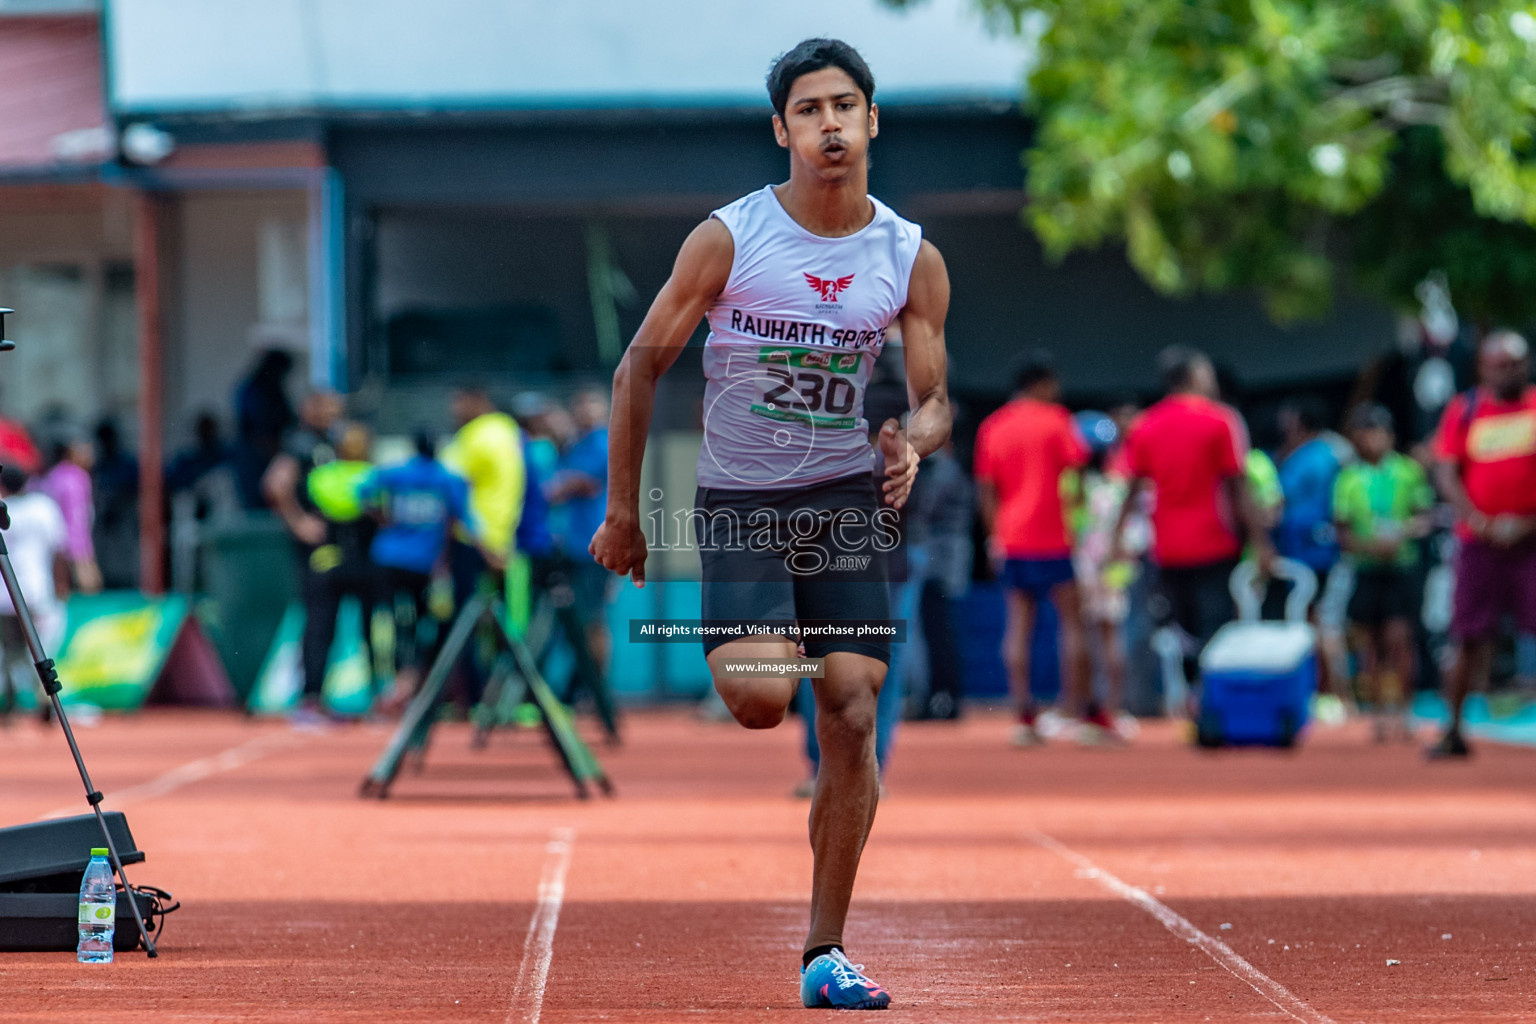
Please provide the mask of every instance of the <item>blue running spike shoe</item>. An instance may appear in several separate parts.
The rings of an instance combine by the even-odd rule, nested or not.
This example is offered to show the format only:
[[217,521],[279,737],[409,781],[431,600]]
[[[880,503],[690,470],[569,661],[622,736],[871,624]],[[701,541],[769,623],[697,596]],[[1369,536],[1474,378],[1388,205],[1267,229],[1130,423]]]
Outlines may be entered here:
[[864,1010],[883,1009],[890,1007],[890,995],[883,987],[872,981],[862,973],[863,965],[853,965],[841,950],[835,949],[814,959],[810,965],[802,969],[801,982],[801,994],[804,1007]]

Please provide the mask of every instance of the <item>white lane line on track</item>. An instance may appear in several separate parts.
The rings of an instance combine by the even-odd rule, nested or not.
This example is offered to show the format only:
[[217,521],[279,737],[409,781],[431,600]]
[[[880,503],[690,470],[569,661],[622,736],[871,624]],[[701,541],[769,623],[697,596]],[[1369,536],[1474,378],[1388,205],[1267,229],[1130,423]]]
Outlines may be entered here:
[[539,1024],[552,955],[552,946],[565,893],[565,882],[576,834],[572,828],[557,828],[552,831],[539,884],[537,902],[529,924],[522,958],[507,1019],[509,1024]]
[[1228,971],[1293,1019],[1309,1024],[1334,1024],[1333,1020],[1312,1007],[1261,971],[1224,943],[1206,933],[1142,889],[1132,886],[1096,865],[1089,859],[1038,830],[1026,833],[1031,841],[1077,866],[1084,875],[1148,913],[1175,935],[1200,949]]
[[[294,732],[279,732],[266,734],[218,753],[186,763],[144,783],[107,793],[102,809],[121,809],[124,805],[154,798],[215,775],[234,770],[275,751],[298,745],[308,739],[307,735]],[[83,797],[44,813],[41,818],[55,818],[91,813]]]

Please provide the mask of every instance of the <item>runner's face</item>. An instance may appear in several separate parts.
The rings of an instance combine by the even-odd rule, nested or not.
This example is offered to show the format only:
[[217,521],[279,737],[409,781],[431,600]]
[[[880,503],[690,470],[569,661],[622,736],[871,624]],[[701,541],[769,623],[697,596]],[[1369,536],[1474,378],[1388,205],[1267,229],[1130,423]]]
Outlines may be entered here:
[[799,77],[792,85],[783,116],[774,116],[775,135],[780,145],[791,152],[792,160],[799,161],[823,178],[838,179],[865,165],[869,140],[878,134],[878,108],[869,102],[850,76],[840,68],[829,67]]

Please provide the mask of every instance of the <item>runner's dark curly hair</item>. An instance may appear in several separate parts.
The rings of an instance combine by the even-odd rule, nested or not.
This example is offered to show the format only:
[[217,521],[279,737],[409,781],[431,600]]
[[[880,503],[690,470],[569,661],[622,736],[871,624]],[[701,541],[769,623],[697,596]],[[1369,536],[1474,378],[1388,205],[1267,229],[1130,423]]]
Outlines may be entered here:
[[836,67],[847,73],[864,95],[867,104],[872,104],[875,86],[873,75],[864,60],[854,48],[840,39],[812,38],[803,41],[777,59],[768,73],[766,84],[771,102],[777,114],[783,117],[791,88],[797,79],[828,67]]

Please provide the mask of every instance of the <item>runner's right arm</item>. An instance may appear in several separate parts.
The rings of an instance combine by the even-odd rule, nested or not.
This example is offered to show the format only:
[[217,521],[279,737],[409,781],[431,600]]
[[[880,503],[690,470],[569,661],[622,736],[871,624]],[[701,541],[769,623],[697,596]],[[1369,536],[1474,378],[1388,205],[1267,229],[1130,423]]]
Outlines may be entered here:
[[728,283],[734,256],[734,241],[724,224],[712,217],[695,228],[681,247],[670,278],[661,289],[614,374],[609,433],[609,494],[605,521],[594,536],[589,549],[595,560],[618,575],[630,574],[637,587],[644,584],[644,565],[647,555],[646,540],[639,521],[638,496],[641,467],[652,416],[655,393],[659,379],[676,360],[703,316]]

